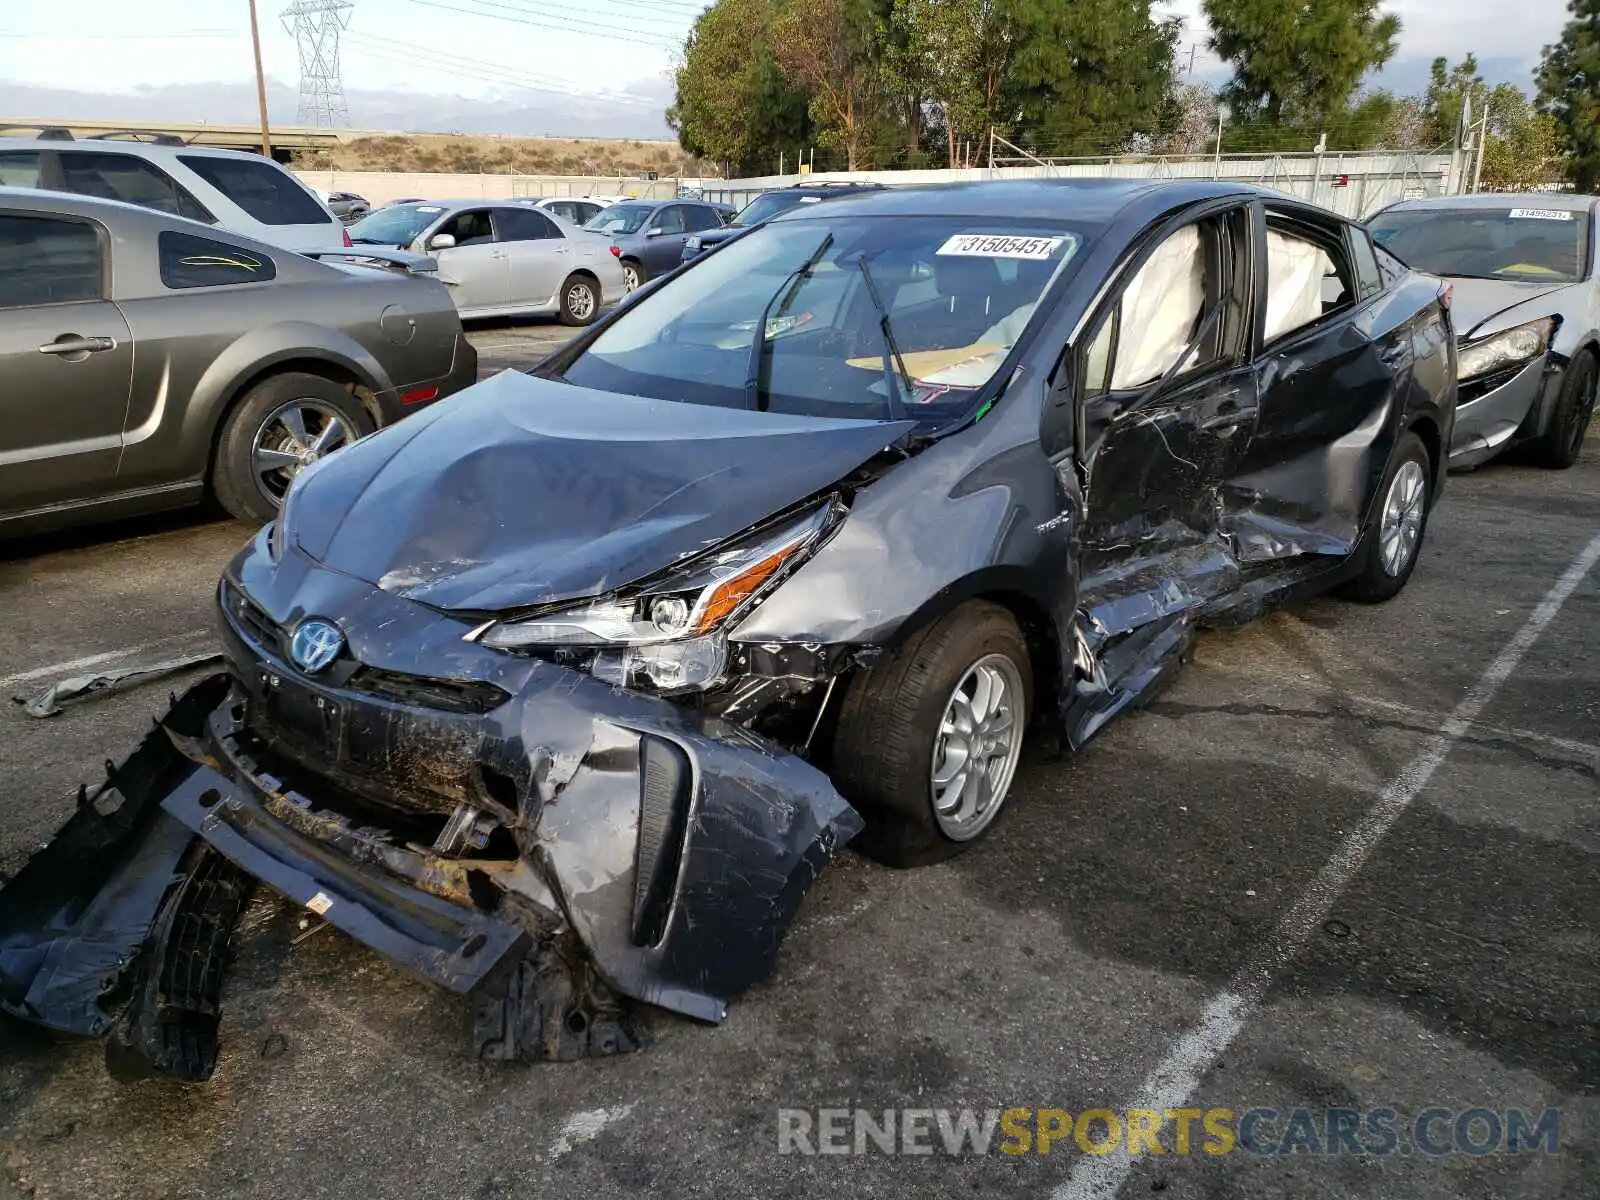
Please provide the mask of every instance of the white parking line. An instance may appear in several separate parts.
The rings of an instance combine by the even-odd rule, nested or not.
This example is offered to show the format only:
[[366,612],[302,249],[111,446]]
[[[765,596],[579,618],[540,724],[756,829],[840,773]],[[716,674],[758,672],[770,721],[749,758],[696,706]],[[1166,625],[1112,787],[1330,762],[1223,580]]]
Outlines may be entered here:
[[0,689],[21,683],[68,674],[133,656],[147,651],[177,643],[193,641],[209,635],[209,631],[201,629],[158,639],[117,650],[109,651],[32,669],[0,677]]
[[[1160,1111],[1182,1107],[1261,1003],[1271,983],[1284,966],[1298,954],[1383,837],[1425,787],[1455,743],[1462,738],[1600,558],[1600,535],[1596,535],[1552,586],[1525,623],[1440,726],[1419,755],[1406,764],[1331,857],[1271,935],[1256,948],[1225,989],[1209,1000],[1193,1029],[1181,1037],[1145,1079],[1137,1096],[1124,1107]],[[1067,1180],[1052,1192],[1052,1200],[1108,1200],[1116,1196],[1133,1168],[1133,1158],[1121,1144],[1112,1154],[1079,1159]]]

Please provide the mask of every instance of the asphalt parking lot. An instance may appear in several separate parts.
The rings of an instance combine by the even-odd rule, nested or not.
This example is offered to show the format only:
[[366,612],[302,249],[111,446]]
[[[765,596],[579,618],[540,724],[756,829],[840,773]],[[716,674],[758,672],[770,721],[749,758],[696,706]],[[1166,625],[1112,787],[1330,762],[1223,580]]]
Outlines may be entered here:
[[[774,977],[737,1000],[719,1029],[653,1014],[654,1047],[614,1061],[508,1069],[468,1061],[461,1006],[261,891],[242,927],[226,997],[223,1060],[209,1086],[115,1083],[104,1074],[101,1048],[0,1024],[0,1197],[269,1197],[800,1196],[1122,1196],[1591,1197],[1600,1193],[1600,572],[1600,438],[1563,474],[1501,464],[1452,481],[1407,592],[1383,607],[1319,600],[1237,631],[1203,634],[1191,665],[1152,707],[1118,720],[1070,762],[1035,753],[994,833],[961,859],[900,874],[845,853],[809,896]],[[1555,1153],[1341,1155],[1204,1153],[1152,1155],[1085,1155],[1069,1136],[1046,1154],[780,1155],[778,1109],[1211,1109],[1386,1107],[1408,1120],[1425,1109],[1561,1110]],[[214,578],[249,531],[189,514],[0,548],[0,681],[9,695],[91,667],[130,665],[206,646]],[[76,785],[130,750],[174,684],[158,683],[85,703],[46,721],[1,712],[0,870],[12,869],[69,814]],[[568,334],[556,326],[475,329],[485,372],[534,361]]]

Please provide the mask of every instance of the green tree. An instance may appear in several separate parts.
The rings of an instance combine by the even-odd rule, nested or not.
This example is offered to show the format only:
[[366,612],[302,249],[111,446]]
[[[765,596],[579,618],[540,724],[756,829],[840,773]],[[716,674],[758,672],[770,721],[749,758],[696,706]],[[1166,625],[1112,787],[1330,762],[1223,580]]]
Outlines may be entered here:
[[810,95],[809,110],[821,144],[843,151],[848,171],[866,167],[872,146],[881,141],[882,122],[891,97],[890,78],[883,65],[884,25],[877,7],[869,0],[786,0],[772,26],[772,52],[781,72],[792,86]]
[[1018,142],[1038,153],[1064,155],[1122,152],[1136,133],[1158,142],[1178,126],[1182,114],[1175,98],[1173,59],[1181,22],[1154,18],[1147,3],[1118,0],[1078,0],[1070,5],[1054,0],[1007,0],[1005,10],[1019,43],[1011,66],[1008,89],[1017,117]]
[[1567,173],[1577,191],[1592,194],[1600,183],[1600,0],[1569,0],[1568,10],[1571,17],[1556,44],[1546,47],[1537,77],[1540,107],[1552,117],[1560,149],[1566,159]]
[[1481,186],[1498,190],[1526,190],[1554,182],[1561,174],[1561,157],[1559,135],[1555,120],[1549,114],[1538,112],[1521,89],[1511,84],[1500,84],[1485,96],[1484,103],[1488,118],[1487,135],[1484,142]]
[[890,41],[897,49],[893,66],[903,78],[918,81],[921,99],[938,107],[947,136],[949,157],[954,162],[958,142],[981,144],[992,127],[1007,131],[1013,115],[1007,93],[1011,67],[1020,44],[1004,0],[894,0],[890,20]]
[[783,75],[771,50],[776,0],[720,0],[698,17],[685,44],[682,60],[675,71],[676,99],[666,116],[686,152],[721,163],[732,174],[764,174],[778,170],[780,153],[787,147],[792,152],[812,139],[807,93],[796,89]]
[[1431,65],[1429,86],[1423,98],[1423,107],[1427,117],[1424,138],[1429,147],[1454,147],[1463,145],[1466,131],[1462,126],[1463,116],[1470,111],[1471,119],[1480,119],[1489,90],[1479,73],[1476,55],[1469,54],[1452,68],[1445,57],[1435,58]]
[[1203,9],[1212,31],[1209,46],[1232,67],[1233,75],[1222,95],[1243,124],[1300,124],[1309,128],[1332,117],[1346,114],[1362,78],[1392,57],[1401,24],[1396,16],[1378,11],[1380,0],[1204,0]]

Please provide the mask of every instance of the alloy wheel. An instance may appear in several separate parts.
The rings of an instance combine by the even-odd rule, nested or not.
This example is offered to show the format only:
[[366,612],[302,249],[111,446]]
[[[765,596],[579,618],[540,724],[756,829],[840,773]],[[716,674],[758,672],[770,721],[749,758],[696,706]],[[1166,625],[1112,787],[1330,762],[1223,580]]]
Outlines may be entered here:
[[626,290],[631,292],[639,287],[641,282],[637,268],[630,264],[624,264],[623,268],[624,286]]
[[589,284],[577,280],[568,287],[566,299],[568,311],[574,319],[586,323],[594,314],[596,307],[595,295]]
[[942,717],[932,756],[930,783],[935,817],[942,832],[954,841],[969,841],[984,831],[998,814],[1013,778],[1020,753],[1025,695],[1019,668],[1006,655],[990,654],[973,663],[954,689]]
[[1595,369],[1591,360],[1586,357],[1579,380],[1576,401],[1569,416],[1570,425],[1566,432],[1569,457],[1575,458],[1580,450],[1594,411],[1596,396]]
[[262,495],[275,505],[280,504],[294,478],[310,464],[355,440],[357,435],[343,416],[329,404],[315,399],[305,398],[288,401],[270,413],[258,428],[252,442],[251,463],[254,480]]
[[1403,464],[1394,476],[1384,502],[1380,530],[1380,549],[1383,568],[1390,577],[1397,578],[1402,575],[1416,554],[1420,538],[1427,492],[1426,476],[1422,466],[1413,458]]

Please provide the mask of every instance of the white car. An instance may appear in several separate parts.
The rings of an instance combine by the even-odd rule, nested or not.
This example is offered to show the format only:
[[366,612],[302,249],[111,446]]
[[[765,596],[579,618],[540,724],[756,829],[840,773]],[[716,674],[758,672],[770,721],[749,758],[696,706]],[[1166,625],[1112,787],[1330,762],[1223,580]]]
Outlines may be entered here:
[[531,203],[531,206],[555,215],[575,226],[582,226],[611,203],[610,199],[562,197],[545,197]]
[[0,137],[0,186],[34,188],[118,200],[205,223],[289,250],[328,250],[346,245],[343,225],[310,189],[280,165],[258,154],[191,146],[174,137],[162,136],[151,142],[109,137],[76,139],[65,129],[49,129],[36,138]]
[[603,307],[620,300],[626,291],[623,269],[605,241],[583,232],[552,212],[518,202],[453,201],[392,204],[374,212],[347,229],[353,245],[404,249],[433,256],[438,262],[437,278],[448,285],[462,318],[555,314],[568,325],[590,325]]

